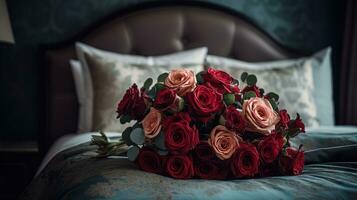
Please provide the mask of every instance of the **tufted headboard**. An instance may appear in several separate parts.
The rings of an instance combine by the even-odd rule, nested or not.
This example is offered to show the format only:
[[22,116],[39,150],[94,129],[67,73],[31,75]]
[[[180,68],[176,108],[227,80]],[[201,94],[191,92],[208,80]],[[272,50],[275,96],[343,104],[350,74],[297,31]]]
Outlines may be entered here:
[[148,56],[165,54],[192,48],[206,46],[209,54],[234,58],[247,61],[262,61],[284,59],[297,56],[297,54],[275,42],[271,37],[243,16],[226,9],[204,3],[194,4],[186,3],[166,4],[149,4],[117,13],[93,25],[88,29],[74,38],[58,46],[46,48],[44,52],[44,80],[45,92],[43,116],[43,126],[41,135],[42,145],[45,149],[56,139],[62,135],[75,132],[77,128],[78,110],[78,103],[71,71],[68,60],[75,58],[74,41],[80,41],[102,49],[125,54],[135,54]]

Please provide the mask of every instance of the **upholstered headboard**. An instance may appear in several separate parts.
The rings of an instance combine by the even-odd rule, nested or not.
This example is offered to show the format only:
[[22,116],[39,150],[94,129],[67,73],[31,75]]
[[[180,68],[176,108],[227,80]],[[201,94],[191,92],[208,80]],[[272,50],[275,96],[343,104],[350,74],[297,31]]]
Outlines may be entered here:
[[70,59],[75,58],[74,41],[82,41],[95,47],[119,53],[145,55],[156,55],[165,54],[192,48],[206,46],[210,54],[234,58],[247,61],[262,61],[282,59],[298,56],[298,55],[276,43],[270,36],[244,17],[229,10],[205,4],[185,4],[178,5],[174,4],[147,5],[125,11],[110,17],[103,21],[97,23],[80,35],[57,47],[45,50],[44,76],[46,96],[44,100],[43,125],[42,137],[44,146],[48,147],[54,140],[64,134],[73,133],[77,130],[78,104],[74,84],[69,63]]

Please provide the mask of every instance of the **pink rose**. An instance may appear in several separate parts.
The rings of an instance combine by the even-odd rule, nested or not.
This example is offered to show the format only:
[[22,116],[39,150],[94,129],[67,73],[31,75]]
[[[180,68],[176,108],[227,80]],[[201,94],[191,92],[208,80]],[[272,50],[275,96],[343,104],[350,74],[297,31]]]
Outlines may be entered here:
[[153,138],[157,136],[159,133],[161,129],[161,122],[162,116],[160,112],[156,109],[152,107],[151,106],[150,111],[144,118],[142,122],[143,129],[144,131],[145,137],[149,138]]
[[257,132],[261,133],[265,135],[269,135],[275,128],[275,126],[280,120],[279,116],[273,109],[269,101],[266,99],[258,97],[250,98],[250,99],[243,102],[242,114],[246,120],[247,121],[247,125],[246,130],[251,131]]
[[230,131],[225,127],[221,125],[219,125],[212,129],[212,130],[208,139],[209,144],[213,149],[217,157],[221,159],[222,160],[229,159],[234,153],[239,146],[239,141],[241,141],[241,138],[234,133],[235,132]]
[[177,92],[177,95],[181,96],[185,96],[186,93],[191,92],[193,91],[196,86],[196,78],[194,72],[190,70],[186,69],[175,69],[170,72],[164,83],[168,88],[173,89]]

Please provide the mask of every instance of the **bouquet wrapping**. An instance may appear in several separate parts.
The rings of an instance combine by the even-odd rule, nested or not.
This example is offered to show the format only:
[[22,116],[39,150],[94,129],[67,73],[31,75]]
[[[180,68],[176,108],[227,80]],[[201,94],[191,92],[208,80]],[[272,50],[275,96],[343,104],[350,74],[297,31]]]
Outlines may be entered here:
[[111,141],[103,134],[92,136],[92,144],[98,145],[98,156],[104,157],[126,153],[128,159],[136,163],[140,169],[149,172],[168,176],[179,179],[201,178],[206,179],[228,179],[261,177],[279,175],[301,175],[304,165],[304,155],[301,144],[298,149],[291,147],[289,140],[306,130],[299,114],[292,120],[287,111],[279,108],[279,95],[272,92],[266,93],[264,89],[258,87],[256,75],[243,72],[239,80],[222,71],[212,68],[197,74],[187,69],[177,69],[170,72],[161,74],[157,79],[155,85],[153,78],[148,78],[140,89],[135,83],[127,90],[117,107],[118,118],[122,124],[135,120],[135,124],[125,130],[117,141]]

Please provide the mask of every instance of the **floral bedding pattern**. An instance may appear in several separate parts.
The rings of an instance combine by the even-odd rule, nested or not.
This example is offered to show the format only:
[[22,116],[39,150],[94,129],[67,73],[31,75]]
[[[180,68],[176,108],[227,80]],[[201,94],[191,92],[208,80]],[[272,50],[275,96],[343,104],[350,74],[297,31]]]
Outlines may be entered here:
[[36,177],[21,196],[21,199],[150,199],[353,199],[357,194],[357,128],[332,128],[328,129],[311,131],[298,137],[294,142],[295,144],[305,143],[305,168],[302,175],[293,177],[287,176],[279,176],[255,179],[222,181],[210,180],[178,180],[138,170],[135,165],[123,157],[100,159],[94,158],[95,152],[95,146],[91,146],[87,142],[61,152],[52,159],[45,169]]

